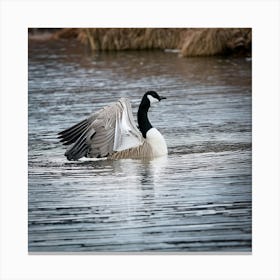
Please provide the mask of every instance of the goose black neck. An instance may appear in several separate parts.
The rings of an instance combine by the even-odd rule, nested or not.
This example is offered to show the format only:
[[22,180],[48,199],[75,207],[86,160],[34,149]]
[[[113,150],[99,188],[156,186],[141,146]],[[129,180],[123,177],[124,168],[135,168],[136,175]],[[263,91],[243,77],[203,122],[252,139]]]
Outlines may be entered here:
[[148,130],[152,128],[152,126],[148,118],[148,111],[150,107],[150,103],[143,99],[140,105],[138,110],[137,117],[139,128],[144,138],[146,138],[146,133],[147,135]]

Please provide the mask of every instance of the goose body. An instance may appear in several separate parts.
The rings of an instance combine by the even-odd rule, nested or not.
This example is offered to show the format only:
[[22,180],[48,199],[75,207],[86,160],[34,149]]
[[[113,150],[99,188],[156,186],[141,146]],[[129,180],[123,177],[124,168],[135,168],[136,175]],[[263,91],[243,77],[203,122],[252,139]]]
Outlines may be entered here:
[[165,155],[167,154],[167,146],[164,138],[158,130],[152,126],[148,118],[148,111],[152,104],[160,101],[165,98],[159,96],[155,91],[147,91],[144,95],[139,106],[137,117],[139,130],[133,118],[130,101],[126,98],[120,98],[117,102],[102,109],[91,115],[86,119],[71,127],[59,133],[59,139],[65,145],[69,146],[65,153],[68,160],[77,160],[83,157],[97,158],[106,157],[113,159],[132,158],[153,158]]

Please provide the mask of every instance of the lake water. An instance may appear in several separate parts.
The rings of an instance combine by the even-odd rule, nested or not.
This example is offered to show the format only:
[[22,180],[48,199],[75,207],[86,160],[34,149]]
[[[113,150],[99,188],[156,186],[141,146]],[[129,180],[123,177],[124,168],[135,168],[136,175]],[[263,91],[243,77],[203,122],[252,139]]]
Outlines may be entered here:
[[[252,236],[252,157],[251,136],[252,124],[251,59],[215,57],[207,58],[180,58],[177,53],[158,51],[140,51],[89,53],[86,48],[67,41],[29,41],[28,79],[29,125],[29,153],[28,222],[29,252],[137,252],[173,252],[177,253],[206,252],[251,252]],[[154,90],[167,98],[149,111],[150,122],[165,136],[169,152],[168,156],[149,161],[137,160],[84,160],[69,162],[64,156],[65,148],[57,139],[57,133],[85,118],[91,113],[124,96],[131,99],[134,114],[136,114],[142,95],[148,90]]]

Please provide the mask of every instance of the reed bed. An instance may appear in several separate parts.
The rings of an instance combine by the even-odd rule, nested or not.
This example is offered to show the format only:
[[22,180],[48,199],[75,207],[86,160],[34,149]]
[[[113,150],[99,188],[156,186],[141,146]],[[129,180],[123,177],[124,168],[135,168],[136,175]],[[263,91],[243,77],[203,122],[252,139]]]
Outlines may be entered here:
[[88,42],[93,50],[111,51],[112,50],[135,50],[152,49],[156,49],[177,48],[182,42],[182,30],[178,29],[158,28],[93,28],[89,29],[80,30],[80,32],[85,33],[84,37],[88,40]]
[[88,28],[79,30],[79,38],[85,43],[89,44],[92,50],[97,51],[127,50],[160,49],[178,49],[183,56],[201,56],[222,55],[236,53],[247,53],[251,51],[251,28]]
[[226,55],[231,54],[251,54],[252,29],[248,28],[66,28],[54,33],[52,38],[56,39],[61,38],[76,38],[81,42],[88,45],[94,51],[118,51],[129,50],[178,49],[183,57],[198,56]]
[[184,42],[181,48],[181,54],[184,56],[207,56],[216,55],[239,54],[243,54],[251,52],[251,29],[245,28],[209,28],[205,29],[190,30],[184,38]]

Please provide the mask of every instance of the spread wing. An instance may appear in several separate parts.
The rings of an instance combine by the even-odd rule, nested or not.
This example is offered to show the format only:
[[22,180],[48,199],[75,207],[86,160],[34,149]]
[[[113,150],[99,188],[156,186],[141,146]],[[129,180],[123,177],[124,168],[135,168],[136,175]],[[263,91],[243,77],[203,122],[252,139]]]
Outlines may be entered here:
[[116,151],[120,151],[139,146],[143,143],[144,139],[141,133],[136,126],[134,119],[133,120],[131,105],[128,99],[122,97],[119,101],[109,106],[107,106],[95,113],[88,118],[73,126],[59,133],[60,141],[65,145],[70,145],[65,154],[68,160],[77,160],[83,156],[92,157],[104,157],[109,155]]

